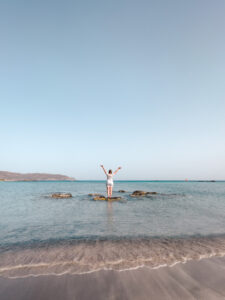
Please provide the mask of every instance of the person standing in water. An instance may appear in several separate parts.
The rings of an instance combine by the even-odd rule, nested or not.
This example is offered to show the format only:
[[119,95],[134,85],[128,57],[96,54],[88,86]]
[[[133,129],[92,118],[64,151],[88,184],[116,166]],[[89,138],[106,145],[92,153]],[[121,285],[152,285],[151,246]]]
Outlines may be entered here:
[[113,182],[113,177],[121,168],[122,167],[118,167],[118,168],[113,174],[111,168],[108,172],[108,174],[104,167],[105,166],[101,165],[102,168],[107,177],[107,181],[106,185],[107,189],[107,194],[110,199],[112,196],[112,191],[114,183]]

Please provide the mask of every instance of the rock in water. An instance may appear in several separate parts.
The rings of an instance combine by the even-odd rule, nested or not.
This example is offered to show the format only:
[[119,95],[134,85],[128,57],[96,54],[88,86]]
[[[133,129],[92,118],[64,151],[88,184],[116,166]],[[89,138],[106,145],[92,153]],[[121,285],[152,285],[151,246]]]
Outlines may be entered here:
[[107,198],[108,201],[117,201],[122,200],[122,197],[110,197],[112,198]]
[[122,197],[113,197],[109,198],[101,195],[99,196],[97,196],[93,198],[93,200],[97,200],[110,201],[118,201],[122,199]]
[[127,192],[124,190],[119,190],[118,192],[123,193]]
[[101,196],[101,194],[97,193],[92,193],[88,194],[88,196]]
[[55,193],[50,196],[53,198],[71,198],[72,196],[72,194],[70,193]]
[[98,195],[93,198],[95,200],[104,200],[108,199],[104,196],[102,195]]
[[131,195],[131,196],[135,197],[136,196],[144,196],[148,193],[147,192],[139,190],[134,191]]
[[122,199],[122,197],[112,197],[110,198],[106,198],[108,202],[109,201],[118,201]]
[[157,194],[157,192],[147,192],[139,190],[134,191],[130,196],[133,197],[138,197],[150,195]]

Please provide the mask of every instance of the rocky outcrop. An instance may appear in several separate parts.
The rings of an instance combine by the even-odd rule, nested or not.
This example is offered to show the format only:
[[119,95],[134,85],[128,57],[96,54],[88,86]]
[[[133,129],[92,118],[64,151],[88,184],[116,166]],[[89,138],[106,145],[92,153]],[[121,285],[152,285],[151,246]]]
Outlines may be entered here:
[[70,193],[55,193],[50,196],[53,198],[71,198],[72,196],[72,194]]
[[113,197],[109,198],[102,195],[98,196],[97,196],[93,198],[93,200],[97,200],[108,201],[118,201],[122,199],[122,197]]
[[149,195],[154,195],[158,193],[156,192],[147,192],[139,190],[134,191],[130,196],[133,197],[141,197]]

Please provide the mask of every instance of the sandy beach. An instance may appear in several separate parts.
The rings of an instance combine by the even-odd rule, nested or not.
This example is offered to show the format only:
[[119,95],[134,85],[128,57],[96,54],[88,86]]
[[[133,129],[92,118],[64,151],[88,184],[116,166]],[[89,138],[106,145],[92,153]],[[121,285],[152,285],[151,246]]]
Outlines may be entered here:
[[57,300],[88,299],[136,299],[140,300],[149,299],[202,299],[206,300],[225,299],[225,257],[221,258],[215,257],[213,258],[203,259],[199,261],[190,261],[184,264],[180,263],[172,267],[163,267],[156,269],[151,269],[146,267],[135,270],[129,270],[120,272],[116,271],[101,271],[80,275],[42,276],[10,279],[4,278],[0,278],[0,300],[38,300],[36,299],[48,300],[52,299]]

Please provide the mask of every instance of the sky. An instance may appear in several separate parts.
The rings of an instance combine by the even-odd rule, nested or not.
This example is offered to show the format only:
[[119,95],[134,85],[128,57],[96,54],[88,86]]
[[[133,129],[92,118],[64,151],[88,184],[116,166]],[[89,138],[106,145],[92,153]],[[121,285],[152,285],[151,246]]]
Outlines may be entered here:
[[0,170],[16,172],[40,172],[65,174],[81,180],[99,180],[105,178],[99,164],[104,164],[106,169],[114,169],[122,165],[122,170],[116,175],[118,180],[142,180],[225,179],[225,0],[219,0],[153,0],[94,0],[38,0],[9,0],[0,2]]

